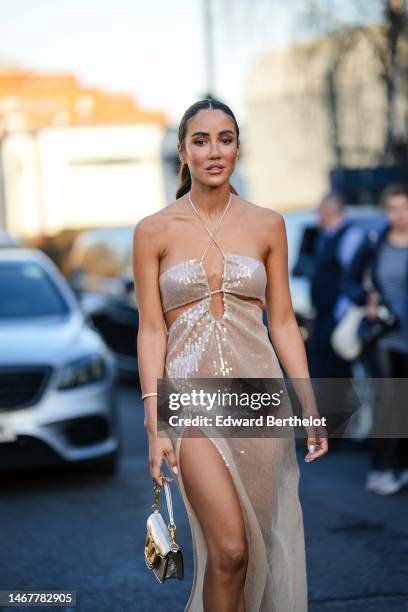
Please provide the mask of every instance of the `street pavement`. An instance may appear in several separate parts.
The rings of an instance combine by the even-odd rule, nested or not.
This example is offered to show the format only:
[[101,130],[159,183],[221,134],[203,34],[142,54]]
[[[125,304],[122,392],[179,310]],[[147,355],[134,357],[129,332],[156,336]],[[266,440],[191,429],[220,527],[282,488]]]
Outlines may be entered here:
[[[123,453],[117,474],[109,477],[95,470],[47,469],[21,474],[8,474],[1,477],[0,518],[1,531],[0,590],[73,590],[77,592],[77,607],[58,608],[66,611],[101,612],[183,612],[192,584],[192,551],[187,517],[176,486],[172,486],[178,537],[185,559],[185,580],[160,584],[145,566],[143,552],[146,519],[153,499],[153,485],[148,472],[146,435],[143,426],[143,408],[138,388],[123,384],[119,391],[123,439]],[[408,612],[408,487],[395,496],[384,497],[366,492],[363,485],[369,462],[367,450],[349,442],[344,442],[322,459],[308,464],[303,461],[305,448],[297,449],[301,475],[300,493],[304,515],[309,593],[309,612]],[[8,607],[1,610],[25,610],[29,608]]]

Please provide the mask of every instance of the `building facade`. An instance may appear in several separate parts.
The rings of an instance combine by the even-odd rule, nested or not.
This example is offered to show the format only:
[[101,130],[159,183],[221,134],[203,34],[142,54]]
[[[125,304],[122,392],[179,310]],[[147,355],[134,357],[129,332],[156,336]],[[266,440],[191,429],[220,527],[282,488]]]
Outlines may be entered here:
[[78,229],[87,227],[135,224],[139,219],[160,209],[166,203],[169,166],[162,163],[162,152],[168,128],[166,116],[162,113],[152,113],[140,109],[130,96],[110,94],[80,86],[73,75],[43,75],[0,63],[0,227],[20,237],[51,236],[65,229]]
[[[382,75],[383,67],[382,60],[385,56],[386,34],[383,26],[379,25],[365,29],[361,28],[340,33],[272,52],[260,59],[251,72],[247,86],[248,114],[245,171],[250,197],[261,204],[282,210],[313,206],[329,187],[329,171],[335,167],[372,167],[377,165],[383,151],[387,125],[387,99]],[[396,83],[395,110],[395,131],[407,142],[408,111],[407,79],[401,77]],[[398,51],[400,62],[407,58],[407,50],[402,44]]]

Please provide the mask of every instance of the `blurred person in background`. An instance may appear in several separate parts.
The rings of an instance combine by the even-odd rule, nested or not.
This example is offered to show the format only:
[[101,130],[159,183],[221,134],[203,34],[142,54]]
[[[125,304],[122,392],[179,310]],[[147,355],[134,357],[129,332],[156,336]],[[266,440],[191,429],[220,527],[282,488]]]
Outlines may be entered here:
[[[373,239],[367,239],[362,245],[348,271],[348,276],[345,285],[348,296],[358,305],[365,305],[367,318],[372,321],[379,321],[381,312],[380,308],[385,306],[396,318],[397,324],[381,335],[376,342],[374,352],[372,345],[368,347],[363,355],[370,377],[407,378],[408,374],[408,185],[391,184],[383,191],[381,199],[388,221],[384,229]],[[400,490],[408,481],[408,438],[388,438],[372,438],[372,465],[366,481],[366,489],[381,494],[393,494]],[[367,270],[370,278],[370,286],[366,287]],[[377,407],[383,411],[384,406]]]
[[357,251],[364,241],[365,237],[364,230],[346,218],[344,211],[344,200],[341,192],[329,192],[321,201],[317,209],[318,220],[321,230],[317,236],[311,278],[311,301],[316,313],[310,339],[308,343],[310,371],[312,377],[321,378],[347,378],[351,376],[351,369],[350,362],[343,359],[333,351],[330,341],[331,334],[336,325],[346,313],[352,302],[342,290],[343,279]]

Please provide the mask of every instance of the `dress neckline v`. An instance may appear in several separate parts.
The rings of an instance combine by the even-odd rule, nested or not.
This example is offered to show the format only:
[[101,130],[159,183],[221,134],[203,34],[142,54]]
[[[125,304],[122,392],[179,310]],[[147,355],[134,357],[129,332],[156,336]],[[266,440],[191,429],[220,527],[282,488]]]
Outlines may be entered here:
[[[199,258],[191,258],[172,265],[159,275],[159,280],[171,270],[189,263],[194,263],[198,264],[205,278],[206,286],[211,293],[217,293],[224,290],[226,273],[226,263],[228,257],[239,257],[257,262],[257,264],[262,265],[266,272],[266,267],[265,262],[255,257],[242,255],[234,253],[225,253],[219,244],[215,237],[230,206],[232,199],[232,191],[230,194],[228,202],[222,214],[214,233],[211,232],[205,223],[201,218],[194,204],[191,199],[191,190],[188,194],[188,200],[190,204],[202,225],[209,235],[210,239],[201,257]],[[211,290],[210,287],[207,273],[204,266],[204,258],[212,242],[214,242],[221,253],[223,258],[223,270],[221,279],[222,283],[220,288],[216,290]]]

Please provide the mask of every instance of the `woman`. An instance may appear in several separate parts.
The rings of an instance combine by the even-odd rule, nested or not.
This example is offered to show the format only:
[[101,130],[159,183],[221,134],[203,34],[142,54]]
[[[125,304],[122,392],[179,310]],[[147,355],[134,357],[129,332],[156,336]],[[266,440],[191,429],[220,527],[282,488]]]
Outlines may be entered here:
[[[178,199],[159,212],[144,219],[136,226],[134,241],[134,272],[139,315],[138,351],[142,393],[155,393],[158,378],[281,377],[282,372],[262,316],[266,301],[271,338],[286,374],[294,378],[309,378],[303,342],[293,313],[288,286],[287,249],[284,223],[280,214],[253,204],[239,197],[229,182],[239,151],[239,130],[234,114],[221,102],[212,99],[199,101],[187,109],[180,123],[178,148],[181,165]],[[145,400],[145,421],[149,442],[149,457],[152,480],[160,484],[162,460],[166,459],[177,480],[188,514],[192,532],[195,567],[193,587],[185,610],[220,612],[306,612],[307,597],[302,514],[298,497],[298,469],[293,438],[242,439],[181,436],[175,440],[157,436],[157,397],[150,395]],[[305,460],[315,460],[327,451],[327,439],[318,437],[307,440],[312,447]]]
[[[376,239],[368,240],[359,251],[349,271],[346,288],[350,298],[358,305],[366,305],[367,317],[372,320],[379,319],[379,308],[383,303],[396,316],[398,323],[396,327],[389,330],[379,339],[374,352],[372,346],[368,347],[363,356],[371,377],[408,378],[408,188],[398,184],[391,184],[385,189],[381,197],[381,202],[387,215],[387,223]],[[386,495],[398,492],[408,481],[408,439],[384,437],[384,438],[372,438],[372,465],[366,481],[366,488],[375,493]],[[384,408],[383,401],[379,398],[378,411],[373,414],[383,420]],[[372,282],[370,290],[365,287],[363,282],[367,268]]]

